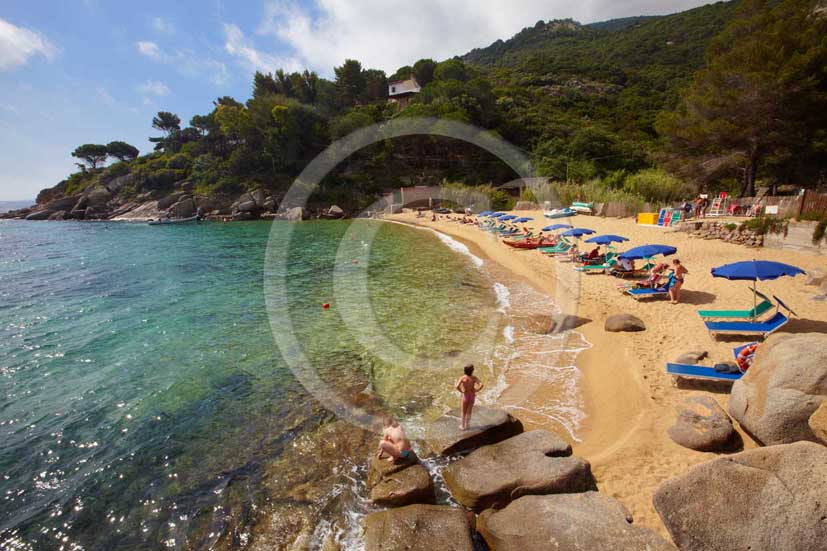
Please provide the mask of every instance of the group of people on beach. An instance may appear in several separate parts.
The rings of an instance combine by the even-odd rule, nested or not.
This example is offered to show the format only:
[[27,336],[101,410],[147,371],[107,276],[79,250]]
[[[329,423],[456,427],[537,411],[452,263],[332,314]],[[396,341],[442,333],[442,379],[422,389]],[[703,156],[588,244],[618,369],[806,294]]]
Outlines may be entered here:
[[[408,458],[412,450],[411,443],[404,429],[398,421],[391,417],[386,417],[383,422],[383,429],[377,452],[377,459],[386,459],[392,463],[398,460],[404,460]],[[484,388],[484,384],[474,374],[474,364],[468,364],[463,369],[463,375],[456,382],[455,388],[461,395],[460,410],[461,418],[459,430],[464,431],[469,428],[472,414],[477,394]]]

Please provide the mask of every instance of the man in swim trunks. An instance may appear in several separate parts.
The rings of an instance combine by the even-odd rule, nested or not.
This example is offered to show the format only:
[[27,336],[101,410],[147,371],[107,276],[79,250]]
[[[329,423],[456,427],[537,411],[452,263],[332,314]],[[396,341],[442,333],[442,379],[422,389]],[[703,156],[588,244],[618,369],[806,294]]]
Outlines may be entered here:
[[402,426],[393,417],[386,417],[384,420],[384,427],[381,441],[380,441],[377,454],[377,459],[383,459],[387,453],[388,457],[387,460],[392,463],[399,459],[407,459],[411,452],[411,444]]
[[462,418],[460,427],[463,431],[467,429],[469,425],[475,400],[476,393],[480,392],[484,386],[478,378],[473,376],[474,368],[473,364],[469,364],[464,367],[464,376],[459,379],[455,388],[462,394],[461,403],[461,412]]

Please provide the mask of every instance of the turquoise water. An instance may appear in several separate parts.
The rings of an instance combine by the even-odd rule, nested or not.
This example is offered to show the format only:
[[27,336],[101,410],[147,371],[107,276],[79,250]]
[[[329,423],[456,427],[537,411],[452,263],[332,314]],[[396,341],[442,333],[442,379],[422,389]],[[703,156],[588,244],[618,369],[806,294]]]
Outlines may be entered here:
[[[347,427],[337,434],[351,443],[328,452],[313,452],[320,437],[333,442],[341,424],[301,385],[276,346],[268,314],[264,291],[281,293],[267,298],[289,310],[294,334],[318,379],[346,403],[375,413],[390,412],[411,419],[448,406],[457,366],[469,360],[491,365],[491,343],[480,342],[468,347],[502,311],[489,276],[471,259],[439,244],[434,234],[391,224],[349,228],[348,222],[275,223],[270,243],[288,252],[286,267],[267,272],[264,264],[271,223],[202,224],[197,226],[151,227],[141,224],[0,222],[0,508],[0,547],[20,549],[180,548],[231,547],[258,537],[279,546],[288,529],[300,532],[314,527],[283,520],[299,511],[318,522],[332,507],[312,496],[314,488],[333,501],[341,484],[331,474],[351,481],[361,475],[343,471],[361,462],[371,436]],[[369,340],[381,334],[406,355],[399,366],[352,334],[354,321],[369,315],[378,322],[367,329]],[[361,248],[369,248],[369,261],[353,263],[334,279],[335,258],[362,258]],[[361,278],[366,278],[368,295],[346,296]],[[285,281],[274,290],[265,285],[265,275]]]

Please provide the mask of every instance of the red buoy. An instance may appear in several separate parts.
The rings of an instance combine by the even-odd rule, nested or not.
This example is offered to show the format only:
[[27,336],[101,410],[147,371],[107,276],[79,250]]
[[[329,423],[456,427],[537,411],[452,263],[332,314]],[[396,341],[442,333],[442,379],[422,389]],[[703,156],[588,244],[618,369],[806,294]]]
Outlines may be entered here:
[[330,304],[329,303],[325,303],[322,305],[323,309],[328,309],[330,308]]

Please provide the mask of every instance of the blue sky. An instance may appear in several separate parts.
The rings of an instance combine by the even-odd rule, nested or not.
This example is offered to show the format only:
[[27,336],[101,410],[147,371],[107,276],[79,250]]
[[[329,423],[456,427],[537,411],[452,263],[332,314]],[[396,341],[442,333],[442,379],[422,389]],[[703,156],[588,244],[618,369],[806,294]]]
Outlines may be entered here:
[[186,122],[194,114],[209,112],[213,99],[227,94],[243,101],[249,97],[253,70],[293,70],[308,67],[329,78],[335,65],[350,57],[389,72],[424,56],[440,60],[507,37],[539,20],[572,17],[584,23],[631,15],[672,13],[707,3],[702,0],[590,0],[576,4],[565,0],[436,0],[405,2],[394,0],[196,0],[123,2],[119,0],[4,0],[0,6],[0,200],[33,199],[42,188],[53,186],[75,168],[69,152],[79,144],[125,140],[145,152],[150,150],[151,118],[159,110],[175,111]]

